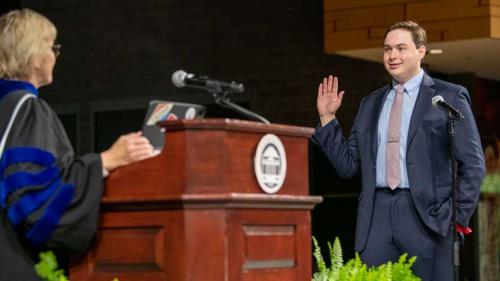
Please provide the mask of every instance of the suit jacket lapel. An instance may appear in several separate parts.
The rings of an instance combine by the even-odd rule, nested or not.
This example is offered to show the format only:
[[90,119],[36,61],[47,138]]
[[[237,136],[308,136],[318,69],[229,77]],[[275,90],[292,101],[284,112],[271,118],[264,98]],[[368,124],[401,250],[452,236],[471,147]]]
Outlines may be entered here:
[[385,86],[387,87],[381,88],[379,93],[375,100],[371,126],[371,132],[372,156],[374,168],[376,165],[376,159],[378,147],[378,128],[379,118],[385,101],[387,96],[390,91],[390,86]]
[[417,129],[420,125],[427,111],[432,103],[432,98],[435,92],[433,88],[434,83],[431,77],[424,73],[418,95],[412,114],[409,127],[407,145],[407,151],[411,144]]

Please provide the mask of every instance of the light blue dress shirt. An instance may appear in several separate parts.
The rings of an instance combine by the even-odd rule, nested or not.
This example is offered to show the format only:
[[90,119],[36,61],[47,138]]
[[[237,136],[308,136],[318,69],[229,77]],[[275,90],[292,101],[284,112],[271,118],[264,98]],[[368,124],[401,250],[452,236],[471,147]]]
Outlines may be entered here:
[[[405,89],[403,101],[403,105],[401,121],[400,148],[400,159],[401,179],[399,187],[404,188],[410,188],[409,184],[406,163],[406,151],[409,127],[411,117],[419,91],[422,80],[425,72],[421,69],[419,73],[405,83],[403,85]],[[393,80],[392,87],[384,103],[378,123],[378,146],[376,164],[376,183],[377,187],[384,187],[388,186],[386,178],[386,150],[387,134],[390,110],[395,98],[396,92],[396,88],[399,84]]]

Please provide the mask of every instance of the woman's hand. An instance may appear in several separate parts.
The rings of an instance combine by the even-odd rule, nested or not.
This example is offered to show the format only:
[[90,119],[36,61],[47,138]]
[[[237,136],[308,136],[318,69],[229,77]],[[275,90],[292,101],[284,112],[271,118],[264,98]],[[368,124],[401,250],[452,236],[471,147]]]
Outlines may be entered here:
[[100,154],[103,167],[105,169],[109,172],[118,167],[149,158],[158,155],[154,150],[148,139],[142,136],[142,132],[135,132],[120,136],[110,148]]

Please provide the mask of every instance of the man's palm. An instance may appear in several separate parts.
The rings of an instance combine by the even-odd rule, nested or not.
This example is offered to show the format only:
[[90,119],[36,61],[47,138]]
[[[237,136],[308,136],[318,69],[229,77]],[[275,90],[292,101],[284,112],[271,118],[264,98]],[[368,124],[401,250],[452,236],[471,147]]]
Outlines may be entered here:
[[322,125],[324,125],[330,121],[335,118],[335,114],[340,107],[343,99],[344,91],[338,92],[338,78],[331,75],[327,78],[324,78],[323,83],[320,83],[318,88],[317,107],[318,113],[319,113]]

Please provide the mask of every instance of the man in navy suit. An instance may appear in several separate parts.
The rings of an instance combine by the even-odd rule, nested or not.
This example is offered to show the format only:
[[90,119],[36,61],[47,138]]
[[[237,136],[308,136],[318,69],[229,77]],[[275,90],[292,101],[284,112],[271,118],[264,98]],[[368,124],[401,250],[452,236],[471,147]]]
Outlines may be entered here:
[[385,33],[383,58],[384,66],[393,79],[392,84],[379,89],[362,99],[358,113],[349,136],[345,138],[335,114],[341,105],[344,91],[338,91],[338,79],[330,75],[319,85],[317,103],[321,124],[313,135],[313,139],[327,156],[340,176],[347,178],[355,176],[361,171],[362,189],[359,199],[355,245],[355,250],[360,253],[361,259],[370,266],[397,260],[401,254],[406,253],[418,257],[413,267],[414,272],[425,281],[442,281],[453,280],[452,246],[453,229],[452,222],[452,183],[449,134],[447,129],[448,119],[446,111],[431,105],[433,96],[440,95],[466,117],[456,123],[456,132],[454,150],[458,166],[457,193],[457,229],[466,230],[478,202],[481,183],[485,173],[485,164],[479,135],[471,109],[469,94],[464,87],[432,78],[421,69],[421,63],[426,53],[426,31],[413,21],[395,23]]

